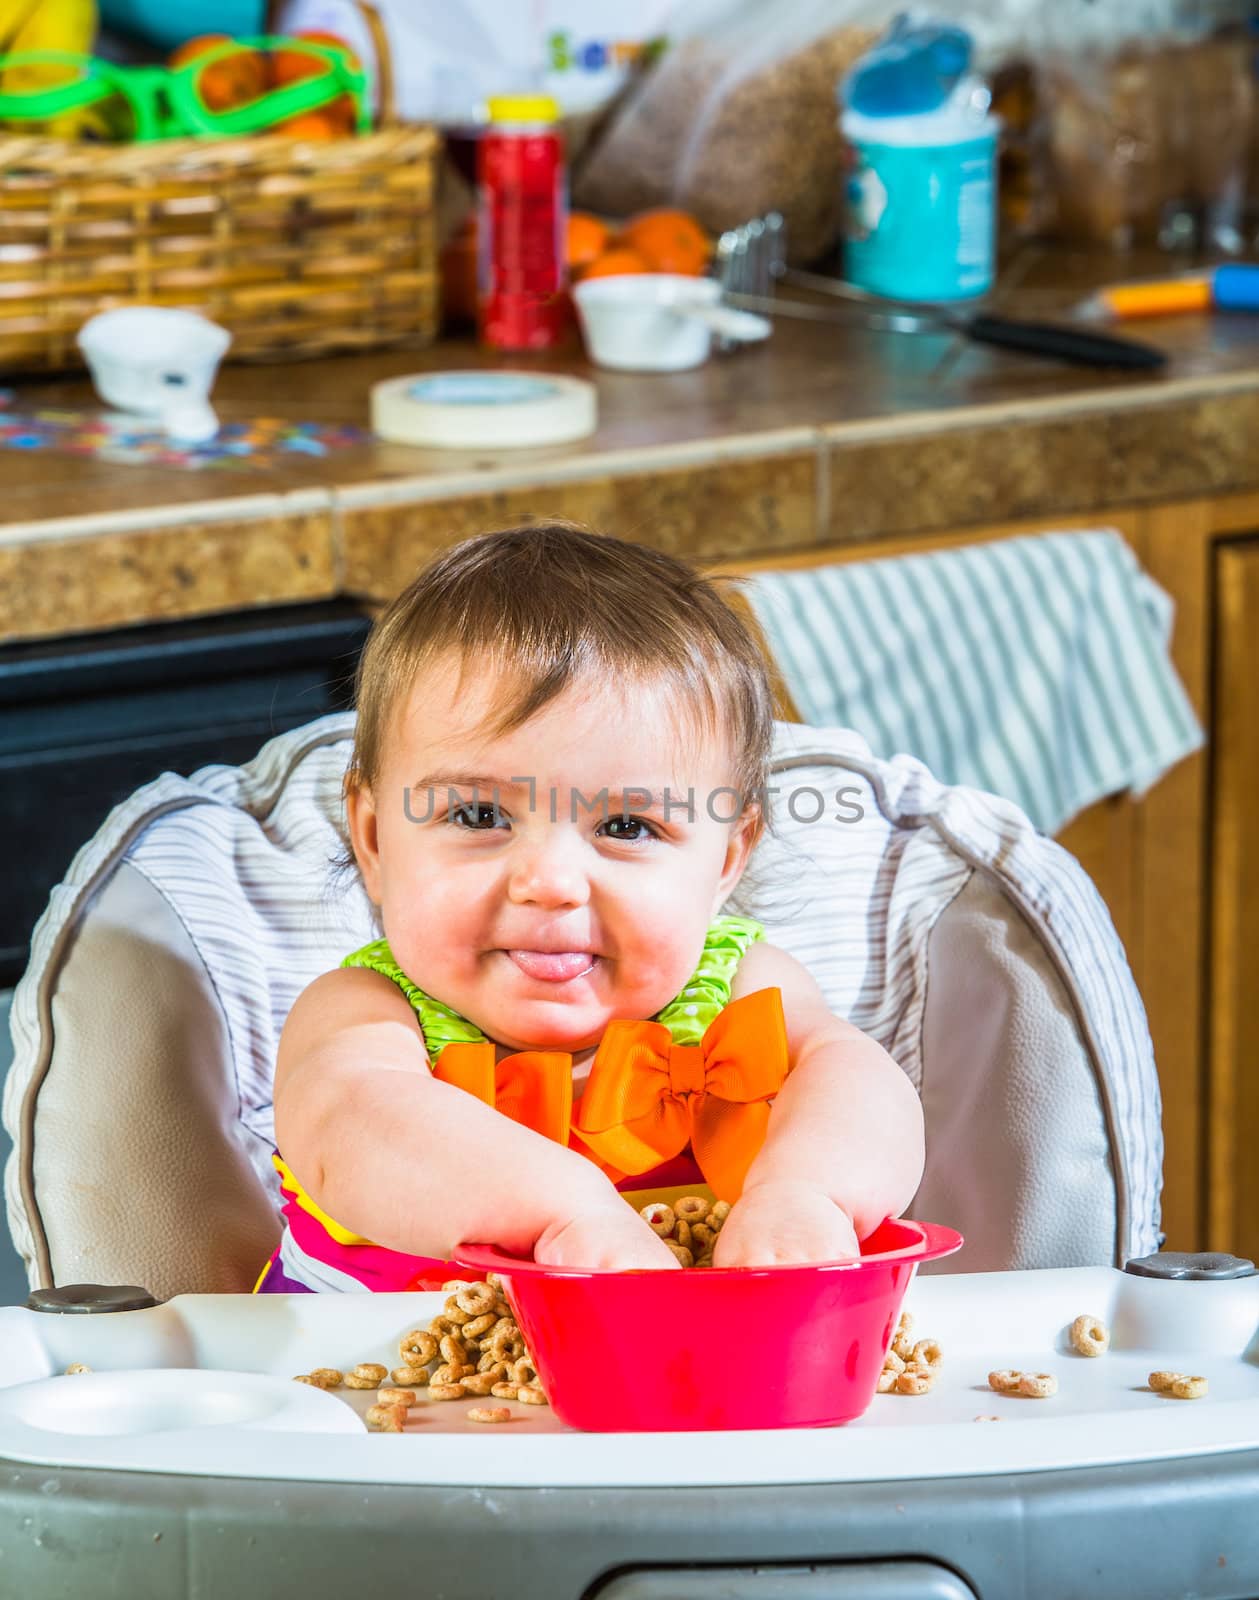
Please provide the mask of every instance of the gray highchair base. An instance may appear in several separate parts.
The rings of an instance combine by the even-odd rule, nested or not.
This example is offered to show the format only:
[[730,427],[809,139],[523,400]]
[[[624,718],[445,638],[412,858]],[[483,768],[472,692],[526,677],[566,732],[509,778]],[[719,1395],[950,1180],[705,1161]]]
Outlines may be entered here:
[[236,1600],[241,1594],[335,1600],[361,1590],[376,1600],[577,1600],[598,1594],[602,1600],[961,1600],[1105,1595],[1108,1600],[1157,1600],[1190,1595],[1208,1600],[1254,1600],[1259,1591],[1259,1450],[1116,1467],[962,1479],[764,1488],[625,1490],[430,1488],[232,1480],[0,1464],[0,1591],[7,1600]]

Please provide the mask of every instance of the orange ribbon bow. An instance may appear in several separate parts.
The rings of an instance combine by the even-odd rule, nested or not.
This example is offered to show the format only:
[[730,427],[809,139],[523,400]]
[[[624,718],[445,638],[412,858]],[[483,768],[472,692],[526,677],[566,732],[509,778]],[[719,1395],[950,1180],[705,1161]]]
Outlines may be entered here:
[[495,1063],[495,1047],[489,1040],[474,1042],[450,1042],[442,1050],[433,1071],[437,1079],[463,1089],[514,1120],[561,1144],[569,1143],[572,1102],[572,1058],[570,1053],[557,1051],[529,1051],[514,1053]]
[[698,1045],[677,1045],[662,1022],[619,1019],[610,1023],[597,1052],[573,1128],[600,1161],[628,1176],[645,1173],[691,1146],[697,1165],[718,1198],[732,1202],[739,1197],[748,1168],[763,1144],[770,1112],[769,1101],[779,1092],[789,1069],[787,1037],[780,990],[768,987],[732,1001],[715,1017]]

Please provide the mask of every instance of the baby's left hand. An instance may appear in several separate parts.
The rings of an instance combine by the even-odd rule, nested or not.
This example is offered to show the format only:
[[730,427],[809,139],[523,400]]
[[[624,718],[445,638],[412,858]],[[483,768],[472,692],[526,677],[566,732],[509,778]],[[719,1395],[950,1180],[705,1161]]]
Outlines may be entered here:
[[717,1238],[713,1258],[714,1267],[759,1266],[799,1264],[859,1256],[860,1249],[853,1225],[847,1213],[822,1191],[808,1184],[777,1180],[746,1189],[729,1214]]

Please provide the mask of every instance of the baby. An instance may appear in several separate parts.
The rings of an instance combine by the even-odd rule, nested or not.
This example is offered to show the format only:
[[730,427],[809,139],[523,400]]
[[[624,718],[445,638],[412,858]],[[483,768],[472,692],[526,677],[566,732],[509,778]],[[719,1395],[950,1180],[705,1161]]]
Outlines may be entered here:
[[721,915],[763,829],[773,701],[755,638],[713,584],[670,555],[560,523],[508,529],[461,543],[432,562],[376,623],[359,666],[356,744],[344,787],[352,851],[385,935],[309,985],[291,1010],[279,1046],[273,1101],[287,1228],[257,1287],[267,1292],[431,1286],[456,1273],[444,1264],[461,1243],[488,1242],[544,1263],[592,1269],[676,1269],[675,1257],[623,1193],[702,1184],[733,1205],[712,1249],[715,1267],[800,1263],[844,1257],[915,1194],[923,1167],[922,1109],[910,1082],[879,1044],[831,1012],[811,974],[748,918]]

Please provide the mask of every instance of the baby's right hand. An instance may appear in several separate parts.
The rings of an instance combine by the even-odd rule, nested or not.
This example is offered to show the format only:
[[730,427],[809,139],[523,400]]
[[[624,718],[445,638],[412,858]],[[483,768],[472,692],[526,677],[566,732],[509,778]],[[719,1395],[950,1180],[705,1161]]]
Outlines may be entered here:
[[679,1261],[641,1217],[624,1201],[616,1199],[610,1204],[595,1208],[585,1208],[567,1219],[557,1219],[543,1231],[534,1245],[534,1259],[541,1264],[599,1270],[664,1270],[680,1268]]

